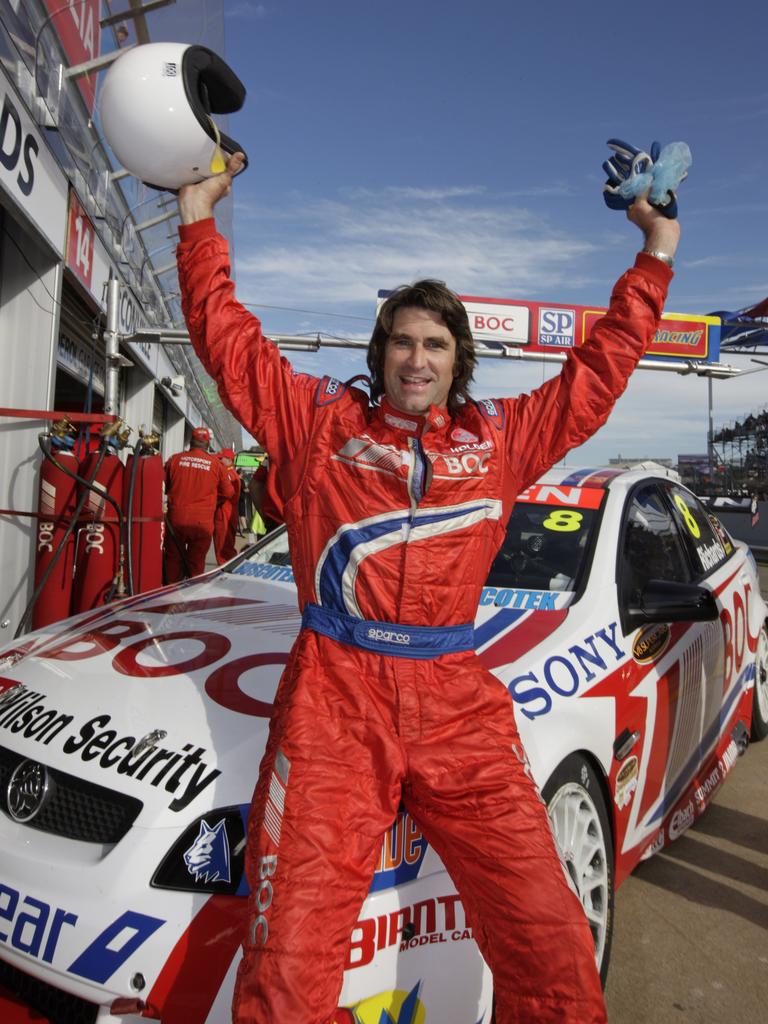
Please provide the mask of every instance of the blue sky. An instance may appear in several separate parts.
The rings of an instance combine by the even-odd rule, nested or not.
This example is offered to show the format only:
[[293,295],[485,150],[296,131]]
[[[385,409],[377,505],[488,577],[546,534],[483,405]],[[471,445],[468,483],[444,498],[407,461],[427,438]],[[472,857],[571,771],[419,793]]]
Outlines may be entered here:
[[[521,4],[491,0],[454,4],[429,0],[390,3],[225,0],[226,57],[249,91],[243,110],[229,118],[229,132],[247,151],[251,165],[235,184],[234,211],[238,295],[261,316],[267,333],[318,332],[362,339],[371,333],[377,290],[426,276],[439,277],[461,294],[605,305],[614,281],[632,261],[642,239],[637,229],[602,204],[606,139],[616,135],[647,148],[652,140],[688,142],[694,163],[679,196],[683,237],[667,310],[700,313],[748,305],[768,295],[768,248],[765,243],[768,93],[764,48],[768,18],[765,4],[696,2],[661,5],[575,3]],[[573,465],[604,461],[611,457],[673,456],[706,450],[707,386],[703,380],[645,371],[636,373],[607,426],[567,459]],[[557,370],[550,366],[482,360],[473,391],[477,397],[528,391]],[[714,382],[715,427],[768,404],[768,375],[757,373],[739,380]],[[334,350],[290,358],[300,369],[346,377],[363,370],[362,355]],[[747,357],[730,357],[730,362],[755,370]]]

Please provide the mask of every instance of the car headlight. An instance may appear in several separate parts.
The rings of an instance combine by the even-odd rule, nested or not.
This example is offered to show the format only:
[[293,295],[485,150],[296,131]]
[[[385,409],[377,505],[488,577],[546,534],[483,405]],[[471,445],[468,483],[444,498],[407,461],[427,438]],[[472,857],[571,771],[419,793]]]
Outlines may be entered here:
[[151,881],[153,887],[189,892],[202,892],[246,896],[249,890],[244,871],[244,860],[248,804],[217,809],[202,815],[189,825],[163,859]]

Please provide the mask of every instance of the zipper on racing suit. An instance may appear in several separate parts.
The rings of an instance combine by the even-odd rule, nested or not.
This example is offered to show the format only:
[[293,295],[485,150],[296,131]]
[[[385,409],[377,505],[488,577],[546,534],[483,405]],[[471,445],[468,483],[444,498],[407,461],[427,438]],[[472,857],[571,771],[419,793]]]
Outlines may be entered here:
[[413,524],[417,507],[423,498],[428,488],[430,480],[430,466],[420,437],[409,437],[408,441],[412,456],[411,466],[408,477],[408,492],[411,500],[410,511],[410,525]]

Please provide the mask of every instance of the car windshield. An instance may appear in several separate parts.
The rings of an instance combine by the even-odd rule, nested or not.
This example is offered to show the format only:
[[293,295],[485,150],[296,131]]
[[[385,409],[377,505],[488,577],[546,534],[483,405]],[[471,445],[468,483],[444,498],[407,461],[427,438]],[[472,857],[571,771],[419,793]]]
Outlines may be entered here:
[[[597,521],[598,508],[581,504],[577,506],[530,500],[518,500],[508,524],[505,540],[491,567],[487,582],[488,586],[533,590],[575,591],[579,589],[587,567],[587,559]],[[588,497],[588,503],[598,506],[603,494],[596,489]]]
[[247,558],[248,562],[254,564],[269,564],[287,566],[291,566],[291,559],[288,544],[288,534],[286,528],[279,528],[268,535]]
[[224,571],[236,574],[290,583],[294,582],[288,540],[287,530],[283,527],[275,530],[253,548],[248,548],[238,560],[232,562]]

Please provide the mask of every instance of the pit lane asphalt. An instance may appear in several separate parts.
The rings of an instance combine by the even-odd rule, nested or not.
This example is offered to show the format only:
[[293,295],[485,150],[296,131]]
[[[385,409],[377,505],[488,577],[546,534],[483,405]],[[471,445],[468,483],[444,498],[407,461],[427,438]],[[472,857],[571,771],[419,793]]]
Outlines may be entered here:
[[[606,989],[609,1024],[766,1024],[768,1020],[768,739],[752,744],[739,760],[705,814],[684,835],[647,862],[642,862],[617,893],[612,957]],[[768,600],[768,565],[760,565],[761,591]]]

